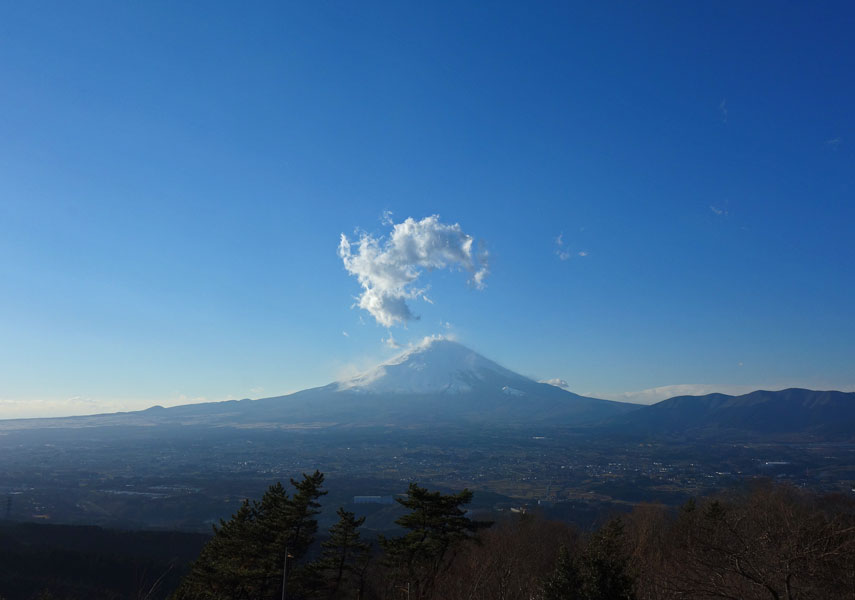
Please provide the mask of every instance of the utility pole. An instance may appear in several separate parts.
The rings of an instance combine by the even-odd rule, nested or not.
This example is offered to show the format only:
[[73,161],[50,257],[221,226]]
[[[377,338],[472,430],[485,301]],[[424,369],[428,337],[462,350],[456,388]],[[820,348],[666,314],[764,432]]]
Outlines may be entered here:
[[289,556],[288,548],[286,545],[285,550],[285,555],[283,567],[283,575],[282,588],[281,599],[286,600],[287,576],[287,563]]

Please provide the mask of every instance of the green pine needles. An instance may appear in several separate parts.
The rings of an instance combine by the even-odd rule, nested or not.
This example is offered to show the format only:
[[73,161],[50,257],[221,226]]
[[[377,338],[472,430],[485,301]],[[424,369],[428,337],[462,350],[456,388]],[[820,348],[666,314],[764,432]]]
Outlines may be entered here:
[[219,527],[214,526],[214,536],[205,547],[189,573],[173,596],[174,600],[253,600],[280,597],[286,553],[294,567],[288,569],[288,591],[296,598],[317,586],[317,568],[299,563],[313,543],[318,528],[316,516],[320,512],[318,499],[327,493],[321,489],[324,479],[323,473],[316,471],[311,475],[304,474],[301,481],[290,480],[296,491],[290,496],[280,482],[270,487],[260,501],[245,501],[229,521],[221,520]]
[[[173,596],[173,600],[271,600],[281,598],[284,590],[288,599],[359,600],[368,597],[368,573],[372,557],[371,546],[360,538],[360,528],[366,519],[340,508],[337,522],[329,529],[329,538],[320,545],[320,556],[311,562],[306,559],[318,531],[319,498],[327,493],[321,489],[325,476],[317,471],[299,481],[291,479],[292,495],[279,483],[271,486],[259,501],[245,501],[231,519],[214,527],[214,534]],[[411,600],[426,598],[432,594],[437,578],[449,568],[463,543],[469,541],[477,530],[490,524],[470,521],[464,508],[472,500],[472,492],[465,490],[457,494],[441,494],[410,483],[406,497],[397,501],[410,511],[396,521],[407,532],[396,538],[379,537],[383,556],[374,575],[385,583],[387,597],[395,597],[404,589]]]
[[409,531],[405,535],[395,538],[380,537],[380,544],[385,553],[384,562],[392,573],[388,579],[390,586],[406,591],[411,600],[430,597],[437,579],[453,562],[457,550],[481,528],[491,524],[469,520],[463,507],[471,502],[473,494],[469,489],[456,494],[445,494],[430,491],[411,482],[408,489],[406,498],[396,500],[410,511],[395,522]]

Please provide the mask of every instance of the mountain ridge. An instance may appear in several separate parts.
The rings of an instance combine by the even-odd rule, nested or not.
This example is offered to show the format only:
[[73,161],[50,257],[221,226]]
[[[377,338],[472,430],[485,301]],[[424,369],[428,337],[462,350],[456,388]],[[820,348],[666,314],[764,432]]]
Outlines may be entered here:
[[709,438],[719,436],[791,439],[792,435],[803,438],[855,439],[855,393],[794,388],[777,391],[760,390],[737,396],[715,393],[698,396],[676,396],[651,405],[640,405],[582,396],[548,383],[538,382],[506,368],[455,341],[442,338],[430,338],[391,359],[353,377],[281,396],[183,405],[166,408],[158,406],[139,411],[61,418],[0,421],[0,430],[75,427],[138,426],[154,427],[185,426],[228,428],[266,428],[300,430],[369,427],[544,427],[581,428],[598,435],[629,435],[637,437]]
[[617,416],[606,421],[602,426],[611,430],[652,436],[673,435],[709,437],[726,432],[736,435],[740,432],[749,432],[760,435],[793,435],[844,438],[855,438],[855,393],[830,390],[812,390],[801,388],[788,388],[780,391],[758,390],[740,395],[732,395],[716,393],[699,396],[678,396],[664,400],[633,413],[632,418]]
[[52,423],[56,426],[150,425],[169,424],[248,427],[297,427],[388,426],[405,427],[443,424],[480,425],[588,425],[621,413],[636,410],[638,405],[581,396],[549,384],[541,383],[512,371],[458,343],[444,338],[430,338],[398,356],[352,378],[281,396],[150,408],[132,412],[26,421],[31,426]]

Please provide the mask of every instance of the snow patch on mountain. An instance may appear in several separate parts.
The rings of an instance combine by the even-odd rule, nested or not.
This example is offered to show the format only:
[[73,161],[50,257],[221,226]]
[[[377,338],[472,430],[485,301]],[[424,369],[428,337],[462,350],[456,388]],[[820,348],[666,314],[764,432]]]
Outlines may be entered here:
[[505,386],[502,388],[502,392],[510,396],[526,396],[525,392],[509,386]]
[[[528,380],[456,342],[442,338],[426,338],[423,342],[393,359],[357,376],[337,383],[337,390],[359,393],[389,393],[412,394],[445,393],[464,393],[472,390],[474,385],[496,376],[512,382]],[[516,393],[520,390],[506,387]]]

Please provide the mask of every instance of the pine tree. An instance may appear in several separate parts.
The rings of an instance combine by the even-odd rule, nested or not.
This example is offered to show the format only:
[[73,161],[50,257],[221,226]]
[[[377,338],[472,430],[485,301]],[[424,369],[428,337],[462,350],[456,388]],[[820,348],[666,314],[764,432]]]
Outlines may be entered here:
[[398,538],[380,537],[380,543],[385,552],[385,562],[393,571],[392,584],[398,587],[409,585],[410,598],[417,599],[428,597],[439,574],[446,570],[453,559],[459,545],[472,537],[476,529],[490,524],[474,522],[465,516],[465,511],[462,507],[471,502],[473,493],[466,489],[457,494],[445,494],[430,491],[411,482],[405,499],[396,499],[399,503],[411,511],[395,522],[410,532]]
[[288,506],[287,516],[289,520],[288,527],[288,545],[292,554],[302,557],[308,550],[314,540],[318,526],[316,517],[321,511],[318,499],[328,493],[321,490],[324,480],[324,475],[317,470],[311,475],[304,474],[301,481],[291,480],[291,484],[297,489]]
[[559,551],[559,556],[555,568],[543,584],[541,600],[575,600],[580,597],[581,584],[577,565],[571,556],[566,546],[562,546]]
[[337,512],[340,520],[329,529],[330,536],[328,540],[322,543],[323,553],[317,565],[325,581],[325,597],[331,599],[359,598],[367,563],[370,558],[369,551],[370,545],[360,540],[359,528],[365,522],[365,517],[356,518],[354,513],[339,508]]
[[302,481],[290,480],[296,490],[287,506],[287,521],[282,539],[279,546],[282,550],[278,556],[280,577],[285,557],[285,550],[289,553],[288,563],[296,566],[288,568],[289,597],[299,598],[317,591],[322,584],[315,564],[301,565],[299,561],[305,556],[314,541],[318,527],[316,516],[321,512],[319,498],[328,493],[320,489],[324,481],[324,475],[317,470],[311,475],[303,474]]
[[634,582],[629,569],[629,561],[625,548],[624,524],[619,517],[610,521],[604,526],[589,540],[578,564],[583,593],[580,597],[586,600],[634,600]]
[[327,492],[320,490],[325,477],[317,471],[311,475],[304,474],[302,481],[290,480],[296,491],[290,498],[281,483],[270,486],[260,501],[245,501],[229,521],[221,520],[219,527],[215,526],[213,538],[208,542],[173,596],[174,600],[252,600],[279,597],[286,551],[297,566],[293,571],[289,565],[289,594],[297,598],[315,585],[309,569],[299,564],[313,542],[317,529],[316,515],[320,512],[317,500]]
[[207,599],[219,599],[232,598],[239,600],[257,595],[256,585],[259,579],[259,570],[252,559],[255,554],[256,536],[255,526],[257,513],[250,500],[245,500],[229,521],[220,520],[220,525],[213,528],[214,535],[202,550],[199,557],[194,563],[192,569],[173,596],[174,600]]
[[624,547],[624,528],[621,519],[613,519],[594,534],[580,554],[572,556],[565,546],[561,548],[556,566],[551,575],[543,582],[540,599],[545,600],[635,600],[634,581],[629,571],[629,560]]

